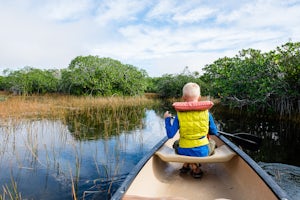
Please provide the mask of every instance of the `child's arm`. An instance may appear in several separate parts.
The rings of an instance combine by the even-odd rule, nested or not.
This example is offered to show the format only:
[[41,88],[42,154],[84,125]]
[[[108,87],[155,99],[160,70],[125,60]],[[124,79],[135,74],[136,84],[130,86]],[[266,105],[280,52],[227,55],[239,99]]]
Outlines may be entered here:
[[174,136],[177,132],[179,128],[179,122],[177,117],[177,115],[174,119],[173,123],[171,123],[171,117],[173,117],[169,114],[164,113],[166,114],[164,115],[165,119],[165,126],[167,134],[168,139],[169,138],[173,138]]
[[212,135],[219,135],[217,128],[215,124],[213,116],[212,117],[211,113],[209,113],[209,134]]

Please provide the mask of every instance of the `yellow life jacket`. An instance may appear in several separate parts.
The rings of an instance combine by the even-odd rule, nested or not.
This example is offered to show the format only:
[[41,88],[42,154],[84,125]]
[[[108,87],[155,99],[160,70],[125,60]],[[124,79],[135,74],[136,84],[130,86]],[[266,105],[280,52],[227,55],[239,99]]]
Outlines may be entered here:
[[205,145],[209,144],[209,140],[208,140],[207,136],[209,129],[209,115],[208,110],[198,110],[196,111],[178,111],[177,113],[180,126],[179,132],[180,134],[179,147],[184,148],[191,148]]

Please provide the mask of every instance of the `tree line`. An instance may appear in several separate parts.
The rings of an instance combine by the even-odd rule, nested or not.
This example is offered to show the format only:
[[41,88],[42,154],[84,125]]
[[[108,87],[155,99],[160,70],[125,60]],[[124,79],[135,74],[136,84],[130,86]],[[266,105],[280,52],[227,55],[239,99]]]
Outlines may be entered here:
[[4,70],[4,76],[0,76],[0,89],[18,94],[26,95],[52,93],[61,93],[75,95],[110,96],[115,95],[129,96],[141,95],[145,92],[153,92],[159,94],[161,98],[177,97],[181,97],[181,89],[184,84],[188,82],[197,82],[201,87],[201,92],[203,96],[209,95],[212,97],[221,99],[221,103],[242,109],[277,112],[282,115],[300,112],[300,43],[287,42],[287,43],[275,49],[265,53],[255,49],[251,49],[241,50],[238,54],[233,57],[227,57],[219,58],[211,64],[206,65],[202,70],[203,74],[196,72],[190,72],[187,66],[180,74],[165,74],[160,77],[149,77],[146,71],[131,65],[125,64],[110,58],[100,58],[97,56],[79,56],[72,60],[67,69],[53,70],[44,70],[28,67],[16,71]]
[[209,65],[206,65],[204,69],[205,74],[200,78],[210,86],[210,92],[213,96],[221,98],[223,102],[235,107],[245,107],[251,110],[268,111],[289,115],[295,112],[300,113],[300,43],[295,43],[289,42],[266,53],[262,53],[260,50],[250,49],[240,51],[239,54],[233,57],[227,57],[221,58]]
[[60,93],[74,95],[110,96],[114,95],[131,96],[143,94],[147,86],[146,79],[147,74],[145,70],[140,70],[131,65],[125,65],[118,61],[110,58],[100,58],[97,56],[79,56],[72,60],[68,67],[69,68],[58,70],[43,70],[30,67],[24,67],[23,69],[15,71],[5,70],[4,73],[6,75],[0,77],[0,89],[21,95],[43,94],[50,93]]
[[169,74],[156,78],[152,79],[152,90],[157,92],[164,97],[181,97],[181,87],[187,82],[192,81],[198,83],[201,87],[201,94],[204,96],[209,96],[220,99],[222,104],[228,105],[232,108],[237,108],[250,111],[269,113],[277,113],[281,115],[300,114],[300,43],[287,42],[287,43],[268,52],[263,53],[259,50],[251,49],[241,50],[238,54],[233,57],[227,57],[219,58],[211,64],[206,65],[202,70],[204,72],[201,76],[198,72],[189,72],[187,68],[180,74]]

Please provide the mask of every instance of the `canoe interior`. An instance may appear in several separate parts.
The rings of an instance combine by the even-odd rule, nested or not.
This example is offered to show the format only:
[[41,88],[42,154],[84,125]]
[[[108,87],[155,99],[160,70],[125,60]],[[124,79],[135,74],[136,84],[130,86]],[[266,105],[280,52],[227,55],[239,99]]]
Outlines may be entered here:
[[[162,161],[158,156],[153,155],[146,163],[129,187],[124,196],[123,199],[187,199],[191,200],[196,199],[266,199],[279,199],[250,166],[239,156],[235,156],[229,161],[221,163],[202,163],[202,169],[204,173],[203,177],[200,179],[195,179],[189,174],[180,174],[178,170],[182,167],[182,163]],[[219,147],[225,145],[218,137],[213,137]],[[173,144],[173,140],[168,140],[165,145],[170,146]]]

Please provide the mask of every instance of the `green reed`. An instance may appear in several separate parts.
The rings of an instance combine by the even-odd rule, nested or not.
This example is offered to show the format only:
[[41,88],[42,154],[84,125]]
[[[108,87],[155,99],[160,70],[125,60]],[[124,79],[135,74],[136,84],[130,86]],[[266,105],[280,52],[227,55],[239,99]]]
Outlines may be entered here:
[[7,200],[5,199],[12,200],[22,200],[21,192],[20,194],[18,191],[17,184],[14,180],[12,174],[11,177],[11,186],[7,185],[7,184],[3,186],[2,185],[3,192],[0,196],[0,200]]

